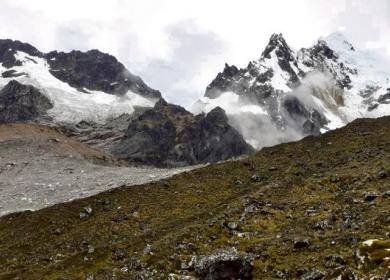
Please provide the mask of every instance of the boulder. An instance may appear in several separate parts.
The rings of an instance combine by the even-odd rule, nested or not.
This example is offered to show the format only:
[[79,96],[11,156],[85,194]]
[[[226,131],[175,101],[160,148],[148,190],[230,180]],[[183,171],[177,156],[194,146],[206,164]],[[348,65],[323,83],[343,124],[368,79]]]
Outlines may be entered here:
[[200,279],[208,280],[227,279],[235,279],[248,280],[253,278],[252,272],[253,270],[253,257],[249,255],[245,254],[239,254],[236,250],[232,249],[234,250],[221,251],[214,254],[210,256],[202,256],[198,257],[195,263],[195,271]]

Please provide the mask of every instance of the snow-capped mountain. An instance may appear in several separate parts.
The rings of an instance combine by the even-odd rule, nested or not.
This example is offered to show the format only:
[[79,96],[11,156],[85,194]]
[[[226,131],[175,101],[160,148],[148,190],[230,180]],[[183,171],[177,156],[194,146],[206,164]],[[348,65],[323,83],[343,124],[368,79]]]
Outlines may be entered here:
[[339,127],[359,117],[377,117],[390,114],[390,66],[381,55],[371,51],[355,49],[341,33],[335,33],[319,40],[311,48],[304,48],[298,51],[291,49],[281,34],[272,35],[268,44],[259,59],[249,63],[247,67],[242,69],[226,64],[224,69],[211,83],[206,90],[205,96],[191,106],[191,111],[195,113],[210,111],[214,107],[219,106],[226,110],[232,123],[254,147],[259,148],[297,139],[309,134],[315,134]]
[[167,103],[162,99],[159,91],[151,89],[138,77],[133,75],[114,57],[96,50],[86,52],[74,51],[68,53],[58,52],[42,53],[32,46],[18,41],[0,40],[0,123],[25,122],[32,121],[55,127],[80,141],[134,164],[147,164],[168,167],[180,166],[224,160],[254,151],[238,131],[231,126],[223,109],[216,108],[207,114],[195,116],[181,107]]
[[[96,50],[86,52],[74,51],[67,53],[54,51],[46,54],[41,52],[31,45],[17,41],[7,40],[0,40],[0,89],[13,90],[11,94],[4,93],[3,97],[8,96],[8,101],[13,103],[13,109],[18,108],[20,114],[25,110],[18,107],[18,101],[22,106],[28,98],[30,103],[34,103],[31,94],[25,94],[15,93],[15,89],[21,90],[22,86],[15,86],[15,81],[22,85],[31,86],[44,97],[48,99],[52,106],[48,107],[47,112],[42,112],[45,118],[50,118],[56,123],[77,123],[81,121],[87,121],[99,123],[103,123],[109,118],[117,117],[124,113],[131,114],[135,107],[153,107],[155,103],[161,96],[160,92],[149,87],[138,77],[132,74],[114,57]],[[7,106],[1,106],[0,113],[8,121],[24,119],[22,115],[15,115]],[[6,88],[11,81],[11,86]]]

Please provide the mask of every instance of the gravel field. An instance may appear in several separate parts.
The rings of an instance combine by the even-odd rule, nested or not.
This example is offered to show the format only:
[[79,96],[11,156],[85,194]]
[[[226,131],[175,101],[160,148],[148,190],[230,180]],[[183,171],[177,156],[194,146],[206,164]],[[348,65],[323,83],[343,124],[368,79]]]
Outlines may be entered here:
[[[37,210],[55,204],[93,195],[97,193],[123,185],[137,185],[169,177],[175,174],[193,169],[194,167],[171,169],[165,169],[130,167],[106,166],[93,164],[90,160],[85,160],[85,154],[95,156],[96,151],[92,150],[87,146],[56,134],[50,136],[45,129],[41,135],[36,134],[35,127],[27,129],[28,133],[20,127],[4,127],[0,127],[0,216],[13,212],[28,210]],[[5,136],[4,130],[12,131],[12,137]],[[54,141],[50,137],[62,137]]]

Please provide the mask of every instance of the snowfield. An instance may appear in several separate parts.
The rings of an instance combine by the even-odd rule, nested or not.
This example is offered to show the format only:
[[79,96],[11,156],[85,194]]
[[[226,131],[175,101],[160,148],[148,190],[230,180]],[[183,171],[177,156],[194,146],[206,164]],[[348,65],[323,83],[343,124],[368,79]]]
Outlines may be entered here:
[[[341,33],[336,32],[318,41],[323,42],[338,56],[336,60],[326,58],[326,68],[320,72],[313,67],[309,67],[305,62],[313,60],[304,49],[297,51],[291,50],[294,63],[290,62],[292,70],[297,74],[304,72],[306,77],[300,79],[301,85],[295,89],[289,88],[289,74],[281,68],[278,62],[278,55],[274,49],[268,57],[263,57],[250,63],[262,74],[272,71],[273,75],[265,84],[278,91],[272,96],[279,105],[278,112],[279,116],[283,115],[282,103],[284,98],[289,95],[297,97],[301,103],[320,112],[329,122],[320,132],[324,132],[341,127],[358,118],[376,118],[390,114],[390,102],[379,103],[377,99],[390,92],[390,63],[384,56],[372,50],[359,50],[354,48]],[[207,113],[218,106],[224,109],[232,121],[232,125],[243,134],[246,141],[258,149],[267,146],[271,146],[282,142],[297,140],[304,136],[293,131],[292,127],[286,126],[281,129],[277,127],[275,119],[275,112],[270,112],[268,104],[255,103],[249,104],[239,97],[239,93],[228,91],[215,98],[202,97],[189,106],[189,110],[196,114],[203,112]],[[341,78],[347,73],[351,81],[351,88],[341,91],[342,103],[337,103],[332,88],[335,84],[334,76]],[[252,80],[250,73],[247,72],[241,77],[249,79],[249,85],[257,85],[256,75]],[[239,121],[233,121],[243,114],[253,114],[248,118],[241,117]],[[313,89],[324,89],[315,93]],[[275,137],[265,136],[274,133]],[[257,124],[252,120],[257,117]]]
[[45,59],[29,55],[19,51],[15,56],[17,60],[22,62],[23,66],[15,66],[9,69],[0,66],[0,73],[14,69],[17,73],[26,74],[18,77],[4,78],[0,78],[0,87],[4,87],[10,80],[16,80],[22,84],[31,85],[37,88],[53,102],[54,106],[48,113],[56,123],[77,123],[83,120],[99,123],[104,123],[106,119],[119,116],[124,113],[133,114],[135,106],[146,107],[153,107],[156,101],[149,99],[143,97],[130,91],[122,96],[114,95],[99,91],[91,91],[84,89],[87,93],[79,91],[56,78],[49,72],[50,68]]

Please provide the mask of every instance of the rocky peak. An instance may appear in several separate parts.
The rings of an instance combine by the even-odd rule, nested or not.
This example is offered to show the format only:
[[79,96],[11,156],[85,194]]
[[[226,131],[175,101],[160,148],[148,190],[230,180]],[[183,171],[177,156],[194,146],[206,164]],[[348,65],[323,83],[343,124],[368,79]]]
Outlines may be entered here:
[[120,143],[114,147],[112,153],[122,159],[140,163],[166,167],[173,166],[181,166],[218,161],[253,152],[253,148],[247,144],[240,134],[232,127],[228,123],[228,119],[224,111],[218,107],[211,111],[207,115],[203,114],[195,116],[181,107],[176,105],[170,104],[160,98],[153,109],[148,110],[137,119],[131,121],[125,134]]
[[287,84],[290,88],[298,87],[299,83],[299,76],[303,75],[303,72],[299,69],[294,51],[288,45],[282,34],[273,34],[270,39],[268,44],[263,52],[260,60],[260,64],[267,64],[266,60],[272,59],[274,56],[277,60],[277,62],[282,71],[286,72],[289,77]]
[[[355,66],[344,63],[345,52],[356,52],[352,45],[348,42],[342,34],[338,33],[334,33],[325,38],[320,39],[315,45],[307,49],[303,48],[298,53],[298,60],[307,67],[311,68],[311,71],[318,71],[332,77],[340,89],[350,89],[352,88],[350,75],[354,75],[357,74],[357,70]],[[346,57],[350,56],[347,53]]]
[[15,58],[15,54],[19,51],[24,52],[32,56],[42,57],[44,55],[43,54],[30,44],[21,42],[16,40],[6,39],[0,39],[0,63],[6,68],[10,68],[14,66],[20,66],[22,63]]
[[[19,51],[25,53],[32,57],[37,57],[46,59],[50,68],[49,70],[52,75],[58,79],[81,91],[90,90],[102,91],[111,94],[122,95],[129,91],[129,90],[144,97],[156,99],[161,98],[161,93],[151,88],[145,84],[141,78],[129,72],[124,65],[113,56],[96,50],[91,50],[84,52],[74,50],[68,53],[64,52],[53,51],[46,54],[40,51],[30,44],[8,39],[0,40],[0,63],[6,68],[10,68],[24,65],[14,55]],[[10,71],[4,75],[16,77]]]
[[155,103],[154,109],[155,107],[155,109],[160,108],[162,108],[169,105],[168,104],[168,103],[165,99],[161,98]]
[[28,85],[24,85],[15,80],[11,80],[6,86],[1,89],[0,94],[0,122],[14,122],[35,120],[36,118],[44,116],[49,109],[53,108],[53,105],[48,98],[44,95],[35,87]]
[[72,51],[68,53],[54,51],[45,55],[51,69],[51,74],[57,78],[80,90],[86,89],[102,91],[113,94],[123,94],[130,90],[143,96],[156,99],[161,97],[160,92],[149,87],[143,82],[141,78],[130,73],[123,64],[118,61],[114,56],[95,50],[91,50],[86,52],[76,51]]
[[233,90],[231,86],[233,85],[235,81],[239,76],[240,72],[241,73],[239,69],[235,66],[234,65],[230,66],[226,63],[223,71],[219,73],[218,74],[216,78],[214,79],[206,89],[206,91],[205,96],[211,98],[217,98],[220,94],[224,92]]
[[215,124],[220,124],[227,125],[228,123],[228,118],[225,111],[220,107],[218,106],[212,110],[206,115],[206,119],[211,122]]
[[191,115],[191,113],[186,110],[182,107],[181,106],[169,103],[161,97],[156,103],[153,109],[148,110],[148,111],[161,114],[165,117],[175,122],[176,121],[183,117]]
[[343,33],[339,32],[335,32],[325,37],[320,39],[319,41],[323,41],[327,43],[327,45],[335,51],[339,51],[355,52],[355,48],[354,47],[349,41]]
[[264,58],[270,59],[271,57],[271,53],[275,51],[276,55],[279,57],[284,57],[290,61],[292,61],[294,57],[293,52],[287,43],[282,34],[273,34],[270,38],[268,45],[266,47],[263,52],[261,57]]
[[313,56],[320,57],[323,59],[329,59],[336,60],[338,57],[336,53],[332,50],[324,40],[319,40],[318,43],[313,46],[310,50],[310,51]]
[[227,77],[233,77],[239,73],[239,69],[235,66],[234,65],[230,66],[226,63],[225,64],[225,65],[224,69],[222,73],[223,74]]

